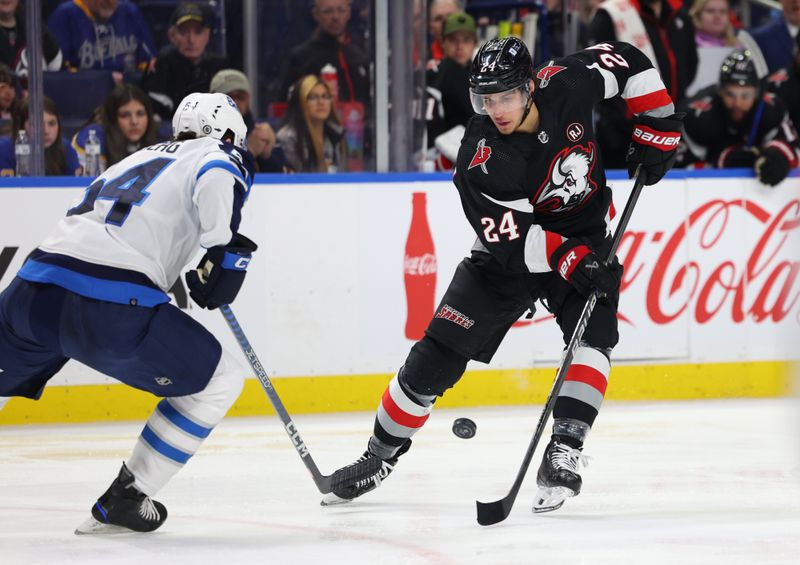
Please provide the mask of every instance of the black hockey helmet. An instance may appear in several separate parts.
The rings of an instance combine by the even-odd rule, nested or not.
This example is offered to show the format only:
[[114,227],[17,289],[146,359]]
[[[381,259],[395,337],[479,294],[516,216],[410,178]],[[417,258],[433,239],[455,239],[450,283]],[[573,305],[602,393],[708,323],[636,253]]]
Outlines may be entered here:
[[749,50],[744,49],[740,49],[732,52],[724,59],[720,67],[719,82],[720,86],[727,84],[742,86],[749,86],[760,87],[761,83],[752,54]]
[[474,58],[470,69],[469,78],[470,90],[476,94],[490,94],[510,90],[526,84],[533,78],[532,61],[529,51],[524,42],[516,37],[507,37],[490,40],[481,47]]

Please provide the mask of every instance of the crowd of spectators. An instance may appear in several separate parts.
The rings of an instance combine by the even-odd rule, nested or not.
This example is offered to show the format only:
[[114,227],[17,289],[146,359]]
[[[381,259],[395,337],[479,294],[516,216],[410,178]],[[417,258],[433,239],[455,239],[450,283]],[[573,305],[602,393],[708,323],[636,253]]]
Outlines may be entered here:
[[[170,18],[147,22],[150,8],[143,2],[123,0],[44,1],[43,70],[79,73],[89,70],[107,72],[116,86],[76,128],[62,117],[51,99],[44,106],[47,174],[82,174],[88,136],[100,141],[100,171],[142,147],[168,138],[175,105],[189,92],[221,92],[233,98],[248,127],[248,144],[259,172],[338,172],[370,168],[374,91],[369,0],[304,0],[288,8],[275,6],[272,19],[292,30],[300,29],[297,19],[308,21],[304,33],[274,37],[279,56],[269,58],[271,73],[253,84],[243,69],[241,50],[215,51],[225,40],[220,2],[174,1]],[[751,28],[745,30],[739,17],[742,0],[578,0],[578,21],[569,27],[579,48],[614,40],[628,41],[643,51],[659,71],[673,100],[690,115],[712,98],[722,116],[742,130],[764,113],[760,101],[776,98],[791,130],[800,118],[800,0],[781,0],[782,11],[752,10]],[[428,41],[425,56],[417,47],[412,57],[426,67],[425,111],[427,156],[445,168],[441,147],[458,141],[457,133],[472,116],[467,77],[472,55],[494,29],[490,1],[427,0]],[[23,3],[18,0],[0,0],[0,175],[13,174],[13,137],[25,126],[28,61]],[[767,69],[759,69],[755,100],[740,117],[732,104],[723,104],[727,90],[718,80],[720,67],[733,50],[750,49],[749,61],[763,56]],[[597,111],[596,129],[606,168],[622,168],[633,120],[619,99],[604,102]],[[550,56],[562,56],[568,49],[561,0],[539,0],[529,5],[540,17],[537,46],[546,46]],[[724,155],[747,157],[705,161],[689,148],[683,150],[685,166],[733,166],[726,163],[753,165],[761,150],[746,139],[728,138],[721,150],[747,146],[746,154],[732,149]],[[227,10],[227,28],[242,26],[242,2]],[[797,154],[800,147],[791,133],[784,143]],[[261,95],[258,109],[252,105],[254,87]],[[507,3],[497,8],[498,17],[508,17]],[[154,28],[164,45],[154,43]]]

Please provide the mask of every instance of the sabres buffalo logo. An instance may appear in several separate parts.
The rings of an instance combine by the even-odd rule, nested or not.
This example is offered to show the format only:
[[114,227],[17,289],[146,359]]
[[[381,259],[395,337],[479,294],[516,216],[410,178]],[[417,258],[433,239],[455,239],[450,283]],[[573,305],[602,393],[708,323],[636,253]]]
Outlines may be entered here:
[[535,210],[541,213],[562,213],[576,209],[583,205],[598,188],[591,175],[595,162],[596,151],[594,143],[589,142],[588,147],[580,145],[565,148],[556,155],[550,166],[548,177],[539,188],[534,202]]

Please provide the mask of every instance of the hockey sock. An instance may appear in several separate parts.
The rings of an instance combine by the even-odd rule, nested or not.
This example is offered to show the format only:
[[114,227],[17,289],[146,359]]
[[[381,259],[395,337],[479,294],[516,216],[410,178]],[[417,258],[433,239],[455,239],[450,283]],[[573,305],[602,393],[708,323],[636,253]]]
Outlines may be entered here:
[[148,420],[127,463],[127,467],[134,475],[136,488],[148,496],[154,496],[186,463],[199,448],[203,441],[221,420],[238,397],[243,387],[244,372],[229,353],[224,349],[215,372],[204,390],[191,395],[162,399]]
[[610,362],[607,356],[600,350],[581,344],[576,350],[572,363],[568,370],[554,408],[554,419],[553,434],[559,436],[575,447],[581,447],[600,409],[605,393],[610,372]]
[[401,371],[390,382],[382,397],[376,416],[373,435],[369,443],[369,451],[383,459],[388,459],[394,456],[400,447],[423,426],[430,414],[436,395],[421,395],[411,390],[403,380]]

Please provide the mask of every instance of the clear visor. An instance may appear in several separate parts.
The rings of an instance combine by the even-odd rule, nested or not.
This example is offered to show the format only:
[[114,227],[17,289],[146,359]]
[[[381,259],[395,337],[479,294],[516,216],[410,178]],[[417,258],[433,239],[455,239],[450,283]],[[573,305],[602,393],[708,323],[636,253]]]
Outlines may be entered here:
[[526,84],[506,91],[488,94],[479,94],[470,90],[470,96],[473,109],[477,114],[490,115],[513,111],[524,107],[529,99],[529,92],[528,85]]

